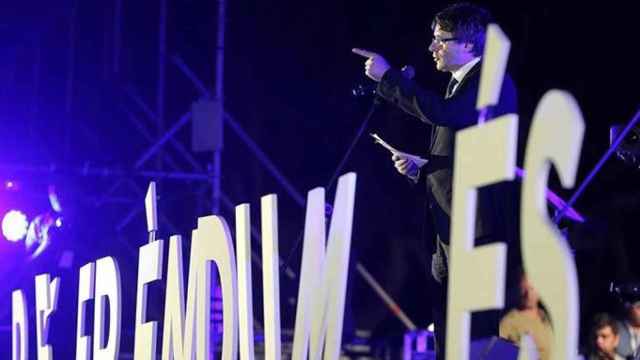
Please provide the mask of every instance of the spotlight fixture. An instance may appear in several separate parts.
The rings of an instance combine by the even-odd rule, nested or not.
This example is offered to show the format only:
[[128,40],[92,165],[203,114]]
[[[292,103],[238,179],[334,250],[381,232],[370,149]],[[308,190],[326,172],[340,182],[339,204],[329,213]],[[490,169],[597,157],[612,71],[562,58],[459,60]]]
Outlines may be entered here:
[[9,210],[4,216],[2,222],[2,232],[5,238],[10,241],[15,242],[22,240],[26,235],[29,224],[27,220],[27,216],[22,212],[14,209],[15,210]]

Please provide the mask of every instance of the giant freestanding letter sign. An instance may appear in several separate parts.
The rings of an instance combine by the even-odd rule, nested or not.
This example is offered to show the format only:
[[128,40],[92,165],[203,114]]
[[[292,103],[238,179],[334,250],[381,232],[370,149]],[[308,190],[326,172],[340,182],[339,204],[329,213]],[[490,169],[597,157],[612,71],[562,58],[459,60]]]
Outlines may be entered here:
[[28,321],[26,307],[26,301],[24,293],[22,290],[14,290],[12,293],[12,360],[28,360]]
[[145,318],[147,310],[147,283],[162,279],[163,251],[163,240],[157,240],[145,245],[140,248],[139,255],[139,259],[137,289],[134,356],[135,360],[155,360],[156,356],[157,328],[157,321],[147,322]]
[[340,351],[346,290],[355,198],[356,173],[349,173],[340,177],[336,193],[325,255],[325,230],[324,215],[325,203],[324,190],[319,188],[310,191],[308,195],[305,225],[302,267],[297,308],[292,360],[306,360],[308,353],[311,360],[319,360],[322,356],[326,360],[339,359]]
[[53,354],[51,346],[47,344],[49,329],[49,318],[52,312],[56,310],[57,306],[57,302],[60,284],[60,278],[55,278],[50,282],[50,274],[42,274],[37,276],[35,280],[36,288],[36,315],[37,347],[38,359],[53,359]]
[[[121,324],[122,299],[121,290],[120,273],[117,263],[113,257],[105,257],[96,261],[95,296],[94,312],[93,355],[93,360],[116,360],[119,356]],[[105,316],[107,300],[109,305],[109,333],[105,335],[106,325],[106,320]]]
[[568,93],[552,89],[543,96],[535,112],[529,137],[525,162],[526,175],[523,186],[521,220],[522,255],[525,269],[529,279],[538,291],[550,315],[554,329],[554,340],[552,348],[552,359],[576,359],[578,341],[579,306],[576,270],[572,255],[564,239],[548,216],[545,196],[550,166],[553,162],[563,186],[570,187],[574,185],[584,130],[584,124],[581,112],[574,98]]
[[191,360],[195,354],[198,360],[207,359],[209,355],[210,305],[211,265],[214,260],[219,270],[223,299],[223,321],[224,325],[222,359],[236,359],[238,339],[237,289],[235,260],[230,232],[224,219],[216,216],[198,218],[198,228],[193,231],[186,308],[185,310],[181,240],[180,236],[172,236],[170,240],[164,322],[162,354],[162,359]]
[[504,307],[504,288],[506,269],[506,245],[502,243],[495,243],[474,248],[477,195],[478,188],[502,181],[511,180],[515,177],[515,169],[518,115],[511,114],[503,116],[482,126],[470,128],[458,132],[456,139],[456,154],[454,166],[454,183],[450,256],[449,299],[447,324],[446,359],[466,359],[469,353],[470,315],[471,311],[498,309]]

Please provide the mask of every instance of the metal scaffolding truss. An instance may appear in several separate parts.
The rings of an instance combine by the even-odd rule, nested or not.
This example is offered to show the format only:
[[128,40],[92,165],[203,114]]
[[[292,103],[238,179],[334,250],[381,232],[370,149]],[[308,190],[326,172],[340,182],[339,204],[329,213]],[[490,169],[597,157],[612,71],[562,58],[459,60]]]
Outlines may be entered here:
[[[170,67],[176,69],[192,84],[202,98],[217,102],[222,105],[221,118],[225,129],[233,132],[294,203],[304,210],[305,198],[259,145],[224,106],[225,27],[226,23],[226,0],[217,0],[217,21],[215,55],[215,82],[210,90],[183,59],[177,55],[171,55],[167,47],[167,20],[168,0],[160,0],[157,4],[159,8],[157,51],[158,68],[155,104],[151,105],[145,102],[132,84],[121,89],[123,97],[135,105],[136,112],[123,103],[117,106],[126,119],[150,145],[138,155],[133,163],[122,167],[87,165],[75,168],[56,165],[0,164],[0,171],[15,173],[44,174],[60,174],[79,177],[113,178],[113,183],[92,200],[99,207],[114,203],[128,205],[128,210],[123,213],[116,229],[121,230],[145,209],[142,200],[146,191],[134,180],[139,179],[162,181],[182,181],[197,185],[197,192],[203,194],[209,192],[213,195],[208,200],[212,214],[219,214],[222,207],[230,213],[234,213],[235,203],[221,188],[222,148],[214,150],[209,164],[205,165],[175,135],[194,118],[190,109],[174,120],[165,116],[166,96],[166,73]],[[72,0],[69,18],[69,43],[67,67],[67,82],[65,108],[69,117],[65,124],[68,130],[73,125],[70,114],[73,107],[73,97],[76,48],[76,26],[79,0]],[[108,67],[113,74],[120,74],[120,59],[123,45],[122,36],[122,27],[126,4],[121,0],[114,0],[112,57]],[[362,264],[358,263],[356,269],[408,328],[416,328],[413,324],[376,282]],[[177,231],[160,206],[158,213],[162,224],[173,233]],[[296,280],[297,274],[281,259],[281,270],[289,279]],[[252,251],[252,261],[261,268],[261,256]],[[253,238],[260,242],[260,231],[253,225],[251,231]],[[180,169],[179,162],[189,165],[186,169]],[[137,117],[138,112],[143,114],[144,118]]]
[[[210,90],[179,55],[171,55],[167,47],[167,20],[168,0],[161,0],[156,4],[159,8],[157,51],[158,69],[155,104],[151,105],[144,101],[132,84],[121,89],[125,98],[135,105],[137,112],[132,111],[123,103],[117,106],[128,122],[136,129],[142,138],[151,143],[136,159],[133,164],[122,166],[106,166],[84,165],[75,169],[55,164],[44,166],[12,163],[0,164],[0,170],[7,173],[60,174],[72,176],[113,178],[115,182],[94,200],[99,207],[111,203],[132,203],[129,210],[124,213],[116,229],[121,230],[143,210],[143,201],[135,201],[144,198],[144,190],[133,179],[186,181],[199,184],[198,193],[210,192],[212,196],[208,202],[212,213],[219,214],[221,206],[233,214],[235,203],[221,190],[222,147],[214,150],[209,164],[205,165],[175,135],[192,121],[192,113],[190,109],[176,119],[170,119],[165,115],[166,99],[166,74],[169,65],[180,71],[191,83],[202,98],[217,102],[224,106],[224,85],[226,0],[218,0],[217,5],[215,60],[215,81]],[[287,195],[303,208],[305,202],[302,194],[296,190],[292,183],[227,110],[223,106],[221,120],[226,128],[232,130],[266,170],[282,187]],[[67,73],[65,107],[67,114],[71,114],[73,106],[74,78],[76,63],[76,44],[79,0],[73,0],[69,10],[69,49],[67,55]],[[116,76],[120,71],[123,19],[127,7],[122,0],[114,0],[113,15],[113,56],[110,60],[111,70]],[[172,232],[177,229],[159,209],[162,221]],[[256,228],[252,228],[252,235],[259,240],[261,236]],[[178,165],[178,161],[188,164],[188,168],[182,171]],[[293,270],[287,268],[285,272],[290,276],[295,277]],[[74,126],[69,115],[66,126]],[[143,114],[144,120],[136,116],[138,112]],[[259,257],[254,254],[254,261],[259,262]]]

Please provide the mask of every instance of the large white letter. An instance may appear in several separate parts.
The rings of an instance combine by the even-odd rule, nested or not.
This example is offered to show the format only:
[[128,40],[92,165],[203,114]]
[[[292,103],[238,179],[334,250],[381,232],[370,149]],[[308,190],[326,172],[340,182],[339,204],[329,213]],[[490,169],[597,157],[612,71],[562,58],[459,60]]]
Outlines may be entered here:
[[51,346],[47,344],[49,328],[49,316],[56,310],[60,283],[60,278],[55,278],[50,282],[50,274],[42,274],[35,277],[36,295],[36,315],[37,347],[38,359],[47,359],[51,360],[53,356]]
[[[117,263],[113,257],[106,257],[99,259],[96,263],[95,296],[94,313],[94,333],[93,360],[113,360],[117,359],[119,354],[121,323],[121,286],[120,275]],[[109,302],[110,316],[109,331],[108,338],[104,340],[105,334],[105,311],[107,299]],[[103,347],[103,339],[106,343]]]
[[22,290],[14,290],[12,293],[12,360],[28,360],[28,320],[26,306],[26,301],[24,293]]
[[198,219],[198,227],[192,234],[193,243],[197,244],[196,250],[200,255],[198,267],[202,270],[197,287],[205,291],[200,292],[201,297],[197,298],[201,313],[206,313],[207,317],[199,317],[197,327],[198,333],[203,335],[203,341],[198,344],[198,348],[203,357],[198,359],[208,359],[209,346],[210,308],[211,265],[213,261],[217,266],[222,290],[223,306],[223,334],[222,359],[233,360],[237,359],[238,331],[237,286],[237,274],[233,243],[228,226],[223,218],[215,216],[206,216]]
[[193,231],[192,239],[186,312],[186,322],[185,315],[182,268],[181,242],[179,237],[171,236],[168,266],[162,358],[167,359],[191,360],[196,347],[196,358],[200,360],[208,359],[209,353],[211,262],[216,261],[221,280],[223,300],[223,319],[224,325],[222,359],[235,359],[237,355],[238,329],[236,268],[231,237],[225,221],[217,216],[199,217],[197,229]]
[[549,313],[554,326],[554,341],[551,354],[553,359],[575,359],[578,345],[579,307],[576,268],[570,250],[564,239],[548,216],[545,197],[550,166],[553,162],[563,186],[571,188],[574,184],[584,131],[584,123],[579,107],[571,95],[563,91],[551,90],[543,96],[535,112],[530,132],[525,164],[526,175],[523,186],[521,218],[522,255],[525,269],[529,279],[538,291]]
[[[170,236],[169,247],[169,252],[167,270],[167,282],[165,294],[165,308],[163,334],[162,359],[170,360],[174,359],[179,360],[191,360],[194,352],[193,343],[194,315],[190,313],[196,310],[194,308],[195,300],[195,283],[196,269],[195,265],[190,267],[189,280],[188,297],[190,305],[186,310],[190,321],[187,327],[185,327],[185,317],[183,267],[182,238],[178,235]],[[195,263],[195,259],[191,258],[191,262]]]
[[85,331],[87,307],[85,302],[94,298],[94,277],[95,263],[91,262],[81,267],[79,277],[78,300],[77,321],[76,344],[76,360],[89,360],[91,352],[90,349],[91,335],[84,335]]
[[253,315],[252,288],[251,257],[250,208],[249,204],[243,204],[236,207],[235,211],[236,219],[236,251],[238,271],[238,303],[240,339],[240,360],[254,360]]
[[472,311],[498,309],[504,307],[504,286],[506,271],[506,243],[497,243],[474,247],[477,194],[478,188],[514,178],[515,170],[518,116],[513,114],[503,116],[484,125],[466,129],[458,132],[456,138],[456,153],[454,165],[454,179],[450,249],[449,299],[447,318],[446,359],[468,359],[469,353],[470,315]]
[[279,272],[278,235],[277,196],[272,194],[262,197],[261,202],[262,253],[263,261],[263,296],[264,318],[265,344],[265,359],[270,360],[279,360],[281,356],[280,319]]
[[324,359],[338,359],[340,351],[347,280],[355,195],[356,177],[355,173],[349,173],[339,178],[329,232],[329,238],[325,258],[325,200],[324,190],[320,188],[315,189],[308,193],[301,278],[299,286],[298,301],[292,359],[297,360],[307,359],[308,352],[313,360],[322,358],[324,344]]
[[141,247],[139,251],[139,261],[137,287],[135,341],[134,358],[138,360],[149,359],[156,359],[157,321],[146,322],[147,304],[147,284],[153,281],[162,279],[163,251],[163,240],[158,240]]
[[[325,192],[323,188],[316,188],[308,193],[305,220],[303,250],[302,256],[301,275],[299,286],[293,349],[292,354],[292,360],[298,360],[307,359],[308,353],[312,319],[314,307],[322,302],[314,302],[318,279],[322,273],[325,256],[325,242],[326,236],[324,212],[325,208]],[[311,345],[315,357],[319,357],[321,353],[319,339],[314,336]],[[324,307],[317,310],[324,311]]]

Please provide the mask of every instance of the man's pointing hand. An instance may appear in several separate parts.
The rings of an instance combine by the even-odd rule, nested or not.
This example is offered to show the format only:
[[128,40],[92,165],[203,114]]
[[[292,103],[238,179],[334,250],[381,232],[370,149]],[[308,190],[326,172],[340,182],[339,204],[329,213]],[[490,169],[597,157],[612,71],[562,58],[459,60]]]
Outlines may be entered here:
[[390,67],[390,66],[384,57],[374,52],[362,49],[357,48],[353,48],[352,51],[354,53],[367,58],[367,60],[365,63],[365,74],[370,78],[377,82],[379,82],[382,77],[385,73]]

